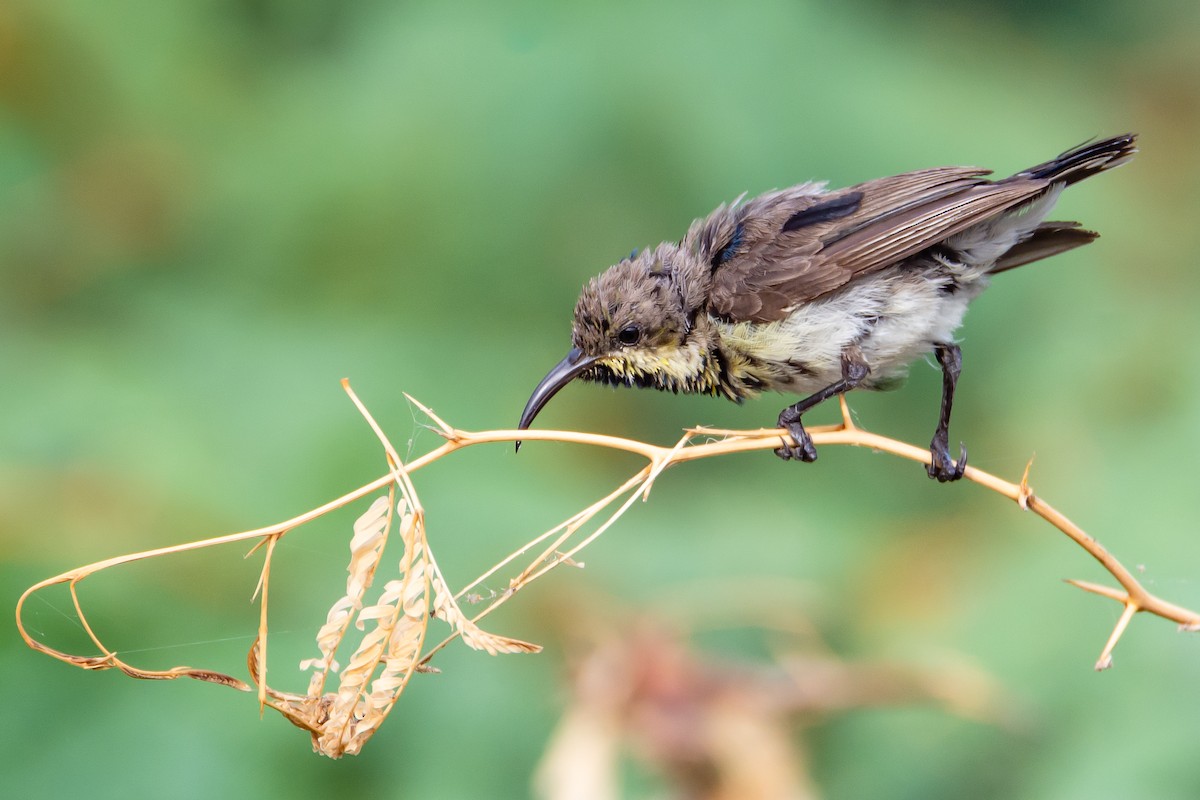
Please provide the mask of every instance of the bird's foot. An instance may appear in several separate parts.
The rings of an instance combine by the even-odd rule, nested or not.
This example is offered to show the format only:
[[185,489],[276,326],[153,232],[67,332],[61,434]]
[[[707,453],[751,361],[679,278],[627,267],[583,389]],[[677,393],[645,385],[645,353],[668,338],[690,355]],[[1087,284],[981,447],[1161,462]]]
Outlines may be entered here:
[[951,459],[946,435],[940,433],[935,435],[930,447],[931,457],[931,463],[926,467],[929,477],[944,483],[958,480],[962,478],[967,464],[967,451],[964,444],[960,443],[960,454],[957,462]]
[[774,449],[775,454],[786,461],[794,459],[805,462],[814,462],[817,458],[817,452],[810,436],[799,420],[789,423],[781,421],[780,426],[787,430],[794,443],[790,443],[785,439],[781,447]]

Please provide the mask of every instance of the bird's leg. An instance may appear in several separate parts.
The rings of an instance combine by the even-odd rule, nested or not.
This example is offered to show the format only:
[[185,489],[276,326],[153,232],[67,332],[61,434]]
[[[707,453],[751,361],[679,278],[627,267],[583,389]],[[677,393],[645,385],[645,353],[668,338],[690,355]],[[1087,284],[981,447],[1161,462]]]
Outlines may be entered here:
[[778,426],[787,430],[795,444],[784,443],[773,452],[784,460],[796,459],[807,462],[816,461],[817,454],[811,438],[801,422],[801,414],[827,399],[844,393],[854,388],[866,378],[869,370],[859,351],[855,348],[843,353],[841,362],[842,378],[783,410],[778,417]]
[[931,462],[927,468],[928,475],[940,482],[956,481],[962,478],[967,462],[967,450],[961,442],[959,459],[955,462],[951,459],[948,447],[948,429],[956,386],[961,370],[961,349],[954,344],[940,343],[935,345],[935,355],[942,369],[943,375],[943,389],[939,419],[931,444]]

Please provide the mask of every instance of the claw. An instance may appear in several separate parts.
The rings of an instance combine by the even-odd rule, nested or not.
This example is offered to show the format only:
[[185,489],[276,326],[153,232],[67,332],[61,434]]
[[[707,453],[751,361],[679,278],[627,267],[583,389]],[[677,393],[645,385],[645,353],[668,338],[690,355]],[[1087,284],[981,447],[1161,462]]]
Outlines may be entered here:
[[869,369],[862,357],[862,353],[857,346],[850,346],[843,351],[841,364],[842,378],[798,402],[782,410],[778,418],[778,426],[787,430],[793,441],[793,445],[784,440],[782,446],[774,451],[783,460],[797,459],[806,462],[814,462],[817,458],[817,453],[810,436],[802,425],[801,416],[807,410],[831,397],[843,394],[859,385],[869,373]]
[[810,463],[817,459],[817,453],[811,437],[799,421],[784,425],[795,444],[789,444],[786,440],[782,440],[782,445],[774,450],[775,454],[785,461],[794,459],[805,462]]
[[943,441],[938,441],[936,437],[931,446],[931,462],[927,467],[927,473],[929,477],[944,483],[956,481],[963,477],[967,463],[967,451],[964,444],[960,443],[960,454],[957,461],[951,460],[947,444]]

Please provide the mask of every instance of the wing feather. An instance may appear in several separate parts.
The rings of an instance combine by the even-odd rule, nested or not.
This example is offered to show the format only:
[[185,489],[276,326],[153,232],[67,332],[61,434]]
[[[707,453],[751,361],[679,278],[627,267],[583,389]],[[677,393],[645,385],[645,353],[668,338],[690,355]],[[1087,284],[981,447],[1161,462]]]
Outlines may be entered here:
[[[694,229],[699,241],[720,249],[721,261],[715,264],[709,311],[731,321],[769,322],[784,318],[794,306],[816,299],[843,286],[858,277],[884,269],[990,217],[1030,201],[1050,185],[1049,179],[1019,176],[994,183],[983,178],[990,172],[974,167],[941,167],[875,180],[832,193],[822,193],[819,185],[809,184],[763,195],[733,208],[722,207]],[[851,206],[855,193],[860,196],[853,213],[841,213]],[[737,236],[737,247],[725,247]]]

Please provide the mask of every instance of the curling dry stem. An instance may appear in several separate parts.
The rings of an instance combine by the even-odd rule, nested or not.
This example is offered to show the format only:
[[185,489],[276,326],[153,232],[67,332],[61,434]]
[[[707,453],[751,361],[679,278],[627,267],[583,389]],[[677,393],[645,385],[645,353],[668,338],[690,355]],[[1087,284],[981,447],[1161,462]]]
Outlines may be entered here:
[[[409,400],[433,422],[444,443],[406,465],[346,381],[342,384],[385,448],[388,473],[330,502],[277,525],[116,557],[73,569],[28,588],[16,607],[17,626],[29,647],[85,669],[117,669],[137,678],[168,679],[187,676],[249,690],[245,682],[216,672],[180,667],[159,671],[141,670],[122,661],[102,641],[88,621],[76,585],[90,574],[131,562],[241,541],[267,545],[259,586],[262,602],[259,631],[250,654],[250,673],[258,688],[260,705],[273,707],[313,734],[314,747],[333,757],[356,752],[378,726],[415,670],[426,668],[432,656],[456,639],[488,652],[536,652],[538,646],[479,630],[476,623],[512,598],[520,589],[576,556],[620,518],[638,498],[647,499],[653,483],[671,466],[699,459],[777,447],[786,433],[777,429],[735,431],[698,428],[690,430],[672,447],[586,432],[534,430],[465,431],[454,428],[410,396]],[[330,512],[386,488],[390,491],[386,520],[377,516],[380,553],[393,521],[397,490],[407,511],[401,524],[405,553],[400,567],[407,583],[390,582],[386,598],[370,609],[372,621],[389,612],[398,636],[386,648],[376,630],[371,659],[360,651],[360,664],[342,673],[343,689],[349,672],[354,670],[360,710],[348,717],[340,711],[336,724],[346,729],[331,732],[330,710],[345,705],[340,694],[322,694],[325,674],[316,675],[308,695],[283,694],[267,687],[267,606],[272,555],[286,533]],[[425,516],[411,474],[461,449],[481,444],[510,443],[519,440],[561,442],[620,450],[641,456],[647,463],[615,489],[566,520],[522,545],[451,596],[425,533]],[[1124,610],[1095,663],[1098,670],[1111,666],[1113,650],[1136,612],[1145,612],[1176,622],[1186,630],[1200,630],[1200,614],[1154,596],[1103,546],[1029,489],[1028,469],[1017,484],[968,465],[964,477],[1040,516],[1090,554],[1114,579],[1121,589],[1080,581],[1069,581],[1073,586],[1121,602]],[[67,582],[80,621],[100,655],[81,656],[59,651],[33,638],[24,627],[21,614],[26,599],[38,590]],[[857,428],[842,396],[842,424],[809,428],[815,445],[858,445],[928,465],[930,451]],[[468,620],[457,602],[473,589],[533,550],[536,554],[483,609]],[[344,598],[322,630],[334,637],[319,661],[328,672],[336,649],[352,620],[348,614],[364,611],[359,599]],[[422,653],[426,627],[432,615],[451,623],[452,633]],[[617,507],[580,539],[574,537],[615,503]],[[384,658],[386,663],[369,694],[362,688]],[[374,579],[374,561],[359,577],[361,591]]]

